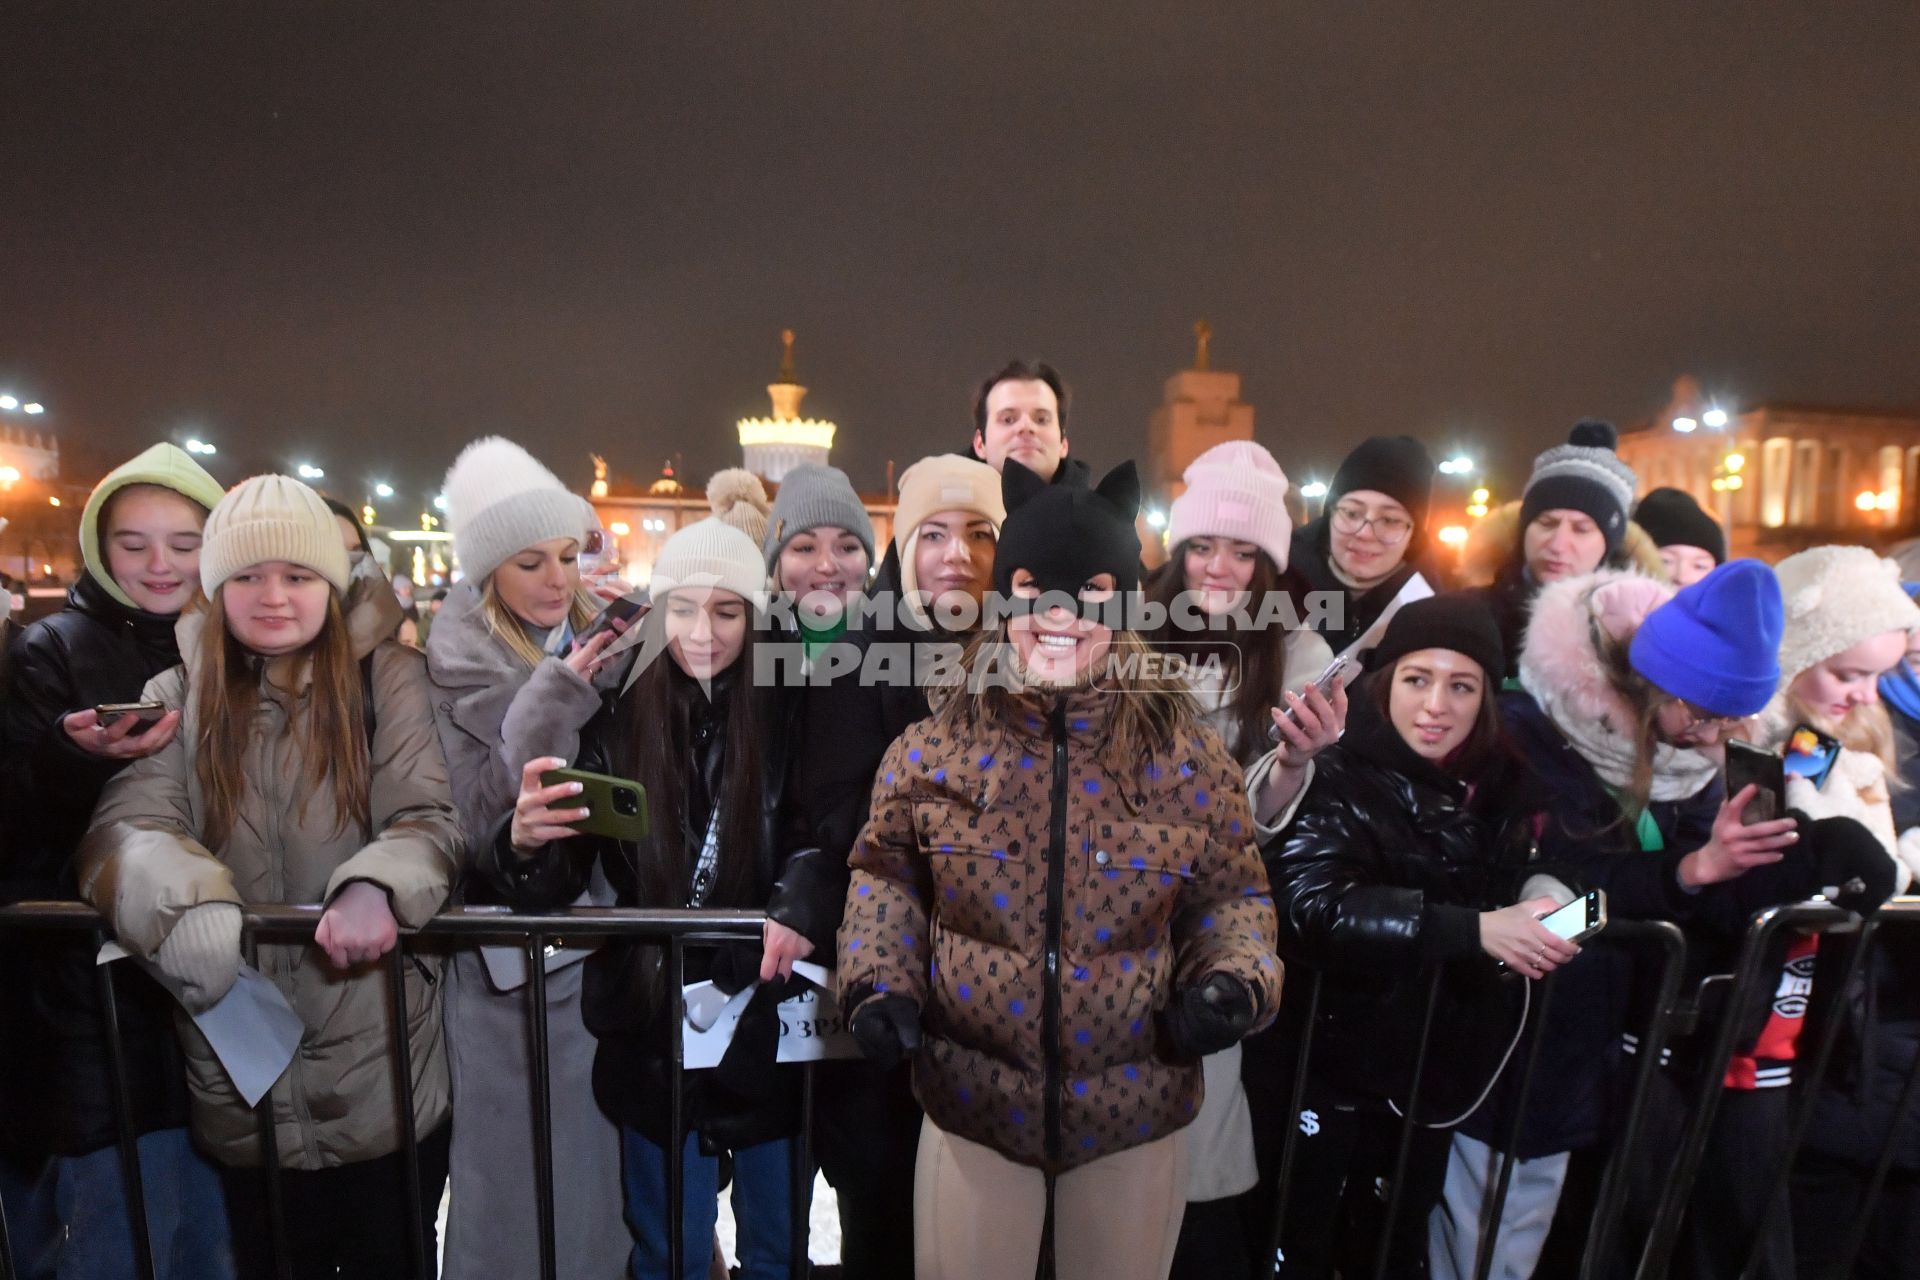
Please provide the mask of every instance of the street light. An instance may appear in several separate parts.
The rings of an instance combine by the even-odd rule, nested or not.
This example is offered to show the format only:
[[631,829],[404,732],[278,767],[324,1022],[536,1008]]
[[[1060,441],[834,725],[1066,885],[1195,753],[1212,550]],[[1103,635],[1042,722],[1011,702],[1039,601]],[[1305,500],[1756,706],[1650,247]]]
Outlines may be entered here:
[[19,408],[20,403],[16,397],[11,394],[0,394],[0,410],[14,411]]
[[1165,513],[1156,508],[1150,508],[1145,514],[1146,521],[1151,528],[1162,529],[1167,525],[1167,518]]
[[324,469],[302,461],[296,468],[297,475],[304,480],[317,480],[323,478],[325,474]]
[[37,402],[30,402],[21,407],[27,415],[39,415],[44,413],[44,406]]
[[185,442],[184,447],[189,453],[206,456],[211,456],[217,453],[217,449],[214,445],[196,438],[190,438]]
[[1691,417],[1682,416],[1673,418],[1671,425],[1674,431],[1683,434],[1692,433],[1699,425],[1697,420]]
[[1718,430],[1724,428],[1730,419],[1726,411],[1716,406],[1708,409],[1701,416],[1701,422],[1710,429]]
[[434,497],[432,504],[435,510],[443,512],[447,509],[447,501],[444,493]]
[[1465,475],[1473,473],[1474,465],[1473,460],[1464,455],[1458,455],[1442,461],[1437,468],[1442,474],[1453,475]]
[[375,495],[383,499],[391,498],[395,492],[392,486],[384,482],[380,482],[375,484]]
[[1328,486],[1325,482],[1311,481],[1301,487],[1300,492],[1301,496],[1306,499],[1316,499],[1324,497],[1328,491]]

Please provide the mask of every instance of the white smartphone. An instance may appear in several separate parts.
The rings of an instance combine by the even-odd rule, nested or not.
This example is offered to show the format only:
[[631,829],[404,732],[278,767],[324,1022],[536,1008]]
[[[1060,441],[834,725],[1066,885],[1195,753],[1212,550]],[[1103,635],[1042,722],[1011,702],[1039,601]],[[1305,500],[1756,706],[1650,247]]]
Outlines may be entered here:
[[1578,943],[1603,929],[1607,922],[1607,910],[1604,890],[1595,890],[1570,902],[1541,918],[1542,924],[1558,936],[1570,942]]
[[[1344,653],[1334,658],[1300,695],[1304,697],[1308,689],[1317,689],[1323,697],[1330,697],[1334,681],[1342,676],[1352,664],[1352,658]],[[1269,741],[1277,745],[1281,740],[1277,725],[1269,725]],[[1294,708],[1290,703],[1283,712],[1289,720],[1295,719]]]

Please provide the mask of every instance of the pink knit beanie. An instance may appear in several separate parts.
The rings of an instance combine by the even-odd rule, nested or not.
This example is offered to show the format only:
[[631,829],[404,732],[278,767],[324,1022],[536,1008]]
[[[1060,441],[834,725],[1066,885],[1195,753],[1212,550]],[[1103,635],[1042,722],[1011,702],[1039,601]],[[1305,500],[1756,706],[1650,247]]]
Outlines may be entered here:
[[1231,441],[1209,448],[1184,471],[1185,491],[1172,503],[1169,524],[1169,546],[1175,546],[1192,537],[1217,537],[1249,542],[1266,552],[1281,572],[1288,567],[1292,526],[1283,500],[1290,485],[1283,470],[1268,450],[1252,441]]

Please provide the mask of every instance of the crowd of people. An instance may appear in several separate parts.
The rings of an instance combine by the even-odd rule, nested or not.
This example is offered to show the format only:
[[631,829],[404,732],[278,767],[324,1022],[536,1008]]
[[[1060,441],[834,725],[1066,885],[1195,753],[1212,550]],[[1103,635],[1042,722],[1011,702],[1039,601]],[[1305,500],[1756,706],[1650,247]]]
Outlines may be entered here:
[[[1753,912],[1818,896],[1870,914],[1920,871],[1920,612],[1892,564],[1865,547],[1816,547],[1770,565],[1728,557],[1724,531],[1684,493],[1638,490],[1607,423],[1584,421],[1537,459],[1519,501],[1477,527],[1466,589],[1430,555],[1431,456],[1409,436],[1369,438],[1346,457],[1310,522],[1278,458],[1251,440],[1216,445],[1186,469],[1160,555],[1140,534],[1141,483],[1128,462],[1097,478],[1071,452],[1066,385],[1048,365],[1015,361],[981,383],[968,448],[909,466],[884,546],[843,472],[804,465],[768,492],[739,470],[709,482],[711,514],[667,538],[642,589],[580,568],[596,512],[518,444],[491,436],[460,451],[443,485],[461,579],[439,599],[402,604],[350,511],[286,475],[221,486],[182,450],[159,443],[102,479],[81,518],[83,570],[63,611],[9,634],[0,715],[0,901],[84,900],[134,961],[109,964],[72,936],[0,935],[0,1192],[15,1274],[32,1279],[137,1275],[116,1116],[129,1109],[160,1277],[273,1275],[263,1144],[278,1164],[284,1244],[297,1277],[411,1275],[408,1218],[446,1205],[444,1276],[540,1274],[530,990],[546,992],[554,1247],[562,1277],[669,1276],[668,1162],[684,1175],[682,1280],[711,1274],[720,1194],[730,1185],[742,1276],[790,1276],[802,1110],[799,1069],[776,1066],[779,1003],[809,988],[798,962],[821,964],[859,1054],[817,1066],[810,1149],[836,1196],[845,1277],[1132,1277],[1470,1276],[1484,1246],[1496,1277],[1575,1275],[1607,1160],[1628,1180],[1623,1236],[1645,1237],[1716,1023],[1676,1038],[1657,1064],[1640,1148],[1612,1151],[1652,991],[1631,949],[1542,920],[1599,892],[1611,919],[1670,920],[1685,930],[1690,978],[1726,970]],[[1769,958],[1780,994],[1741,1027],[1672,1274],[1733,1278],[1757,1240],[1763,1277],[1823,1275],[1864,1197],[1883,1138],[1899,1137],[1857,1274],[1920,1276],[1920,1122],[1895,1107],[1920,1047],[1919,951],[1896,936],[1850,967],[1850,940],[1789,933]],[[656,944],[557,940],[535,974],[524,949],[422,939],[405,950],[406,1027],[393,1025],[384,957],[443,908],[464,904],[764,910],[761,939],[688,950],[685,980],[751,994],[720,1065],[685,1074],[683,1146],[672,1149],[672,973]],[[193,1022],[241,980],[245,907],[315,904],[313,942],[272,939],[245,953],[304,1028],[259,1124]],[[1809,1020],[1843,1022],[1787,1205],[1766,1204]],[[1838,742],[1829,770],[1728,790],[1728,759],[1754,749],[1781,760],[1806,736]],[[578,772],[641,791],[647,820],[610,835]],[[1512,1187],[1496,1222],[1483,1209],[1514,1128]],[[410,1048],[411,1099],[389,1065],[396,1035]]]

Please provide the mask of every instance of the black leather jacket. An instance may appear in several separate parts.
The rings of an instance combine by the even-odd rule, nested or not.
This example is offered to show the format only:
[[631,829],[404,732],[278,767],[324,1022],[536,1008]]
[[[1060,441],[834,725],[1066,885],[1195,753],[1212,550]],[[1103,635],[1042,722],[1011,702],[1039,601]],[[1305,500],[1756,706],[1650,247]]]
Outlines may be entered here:
[[[104,703],[137,700],[147,681],[179,663],[173,617],[135,610],[116,601],[87,573],[69,591],[68,608],[18,632],[11,646],[9,694],[0,718],[0,790],[4,791],[9,835],[0,871],[0,901],[79,898],[72,856],[104,786],[125,765],[80,752],[60,726],[65,715]],[[0,1045],[0,1141],[31,1154],[80,1154],[110,1145],[116,1138],[91,939],[62,942],[44,934],[0,942]],[[137,1132],[184,1125],[188,1114],[183,1068],[172,1024],[172,1001],[139,967],[127,961],[112,967]]]
[[1437,1108],[1477,1095],[1516,1029],[1518,985],[1502,979],[1479,945],[1479,912],[1514,902],[1531,850],[1535,795],[1521,770],[1503,763],[1473,793],[1411,751],[1363,690],[1353,699],[1345,738],[1317,757],[1313,782],[1289,826],[1263,850],[1278,913],[1280,954],[1325,974],[1313,1063],[1315,1072],[1365,1096],[1403,1098],[1410,1079],[1433,965],[1446,965],[1430,1057],[1440,1070],[1430,1071],[1422,1099]]
[[[753,689],[735,666],[715,681],[711,701],[675,670],[685,722],[646,730],[667,735],[673,750],[691,753],[688,793],[681,805],[689,848],[698,851],[726,765],[728,712],[733,697],[760,696],[762,704],[763,814],[748,888],[733,901],[716,894],[704,906],[764,908],[777,920],[816,940],[816,956],[829,957],[843,902],[821,902],[810,866],[818,850],[797,848],[787,791],[795,700],[783,689]],[[610,942],[586,961],[583,1019],[599,1041],[594,1071],[595,1096],[608,1114],[663,1145],[669,1140],[670,1029],[663,946]],[[644,901],[634,868],[635,846],[596,836],[576,836],[523,859],[511,849],[508,815],[479,859],[479,871],[516,911],[555,911],[574,901],[586,887],[597,861],[622,906],[685,907],[690,900]],[[770,1060],[759,1073],[762,1093],[742,1093],[724,1085],[714,1071],[687,1075],[685,1122],[713,1148],[737,1148],[792,1134],[798,1127],[798,1073],[772,1071]],[[623,739],[636,730],[628,706],[610,694],[601,712],[583,728],[577,769],[620,775],[613,761],[631,758]],[[760,949],[758,942],[716,949],[689,947],[685,954],[688,983],[710,978],[734,990],[757,977]]]

